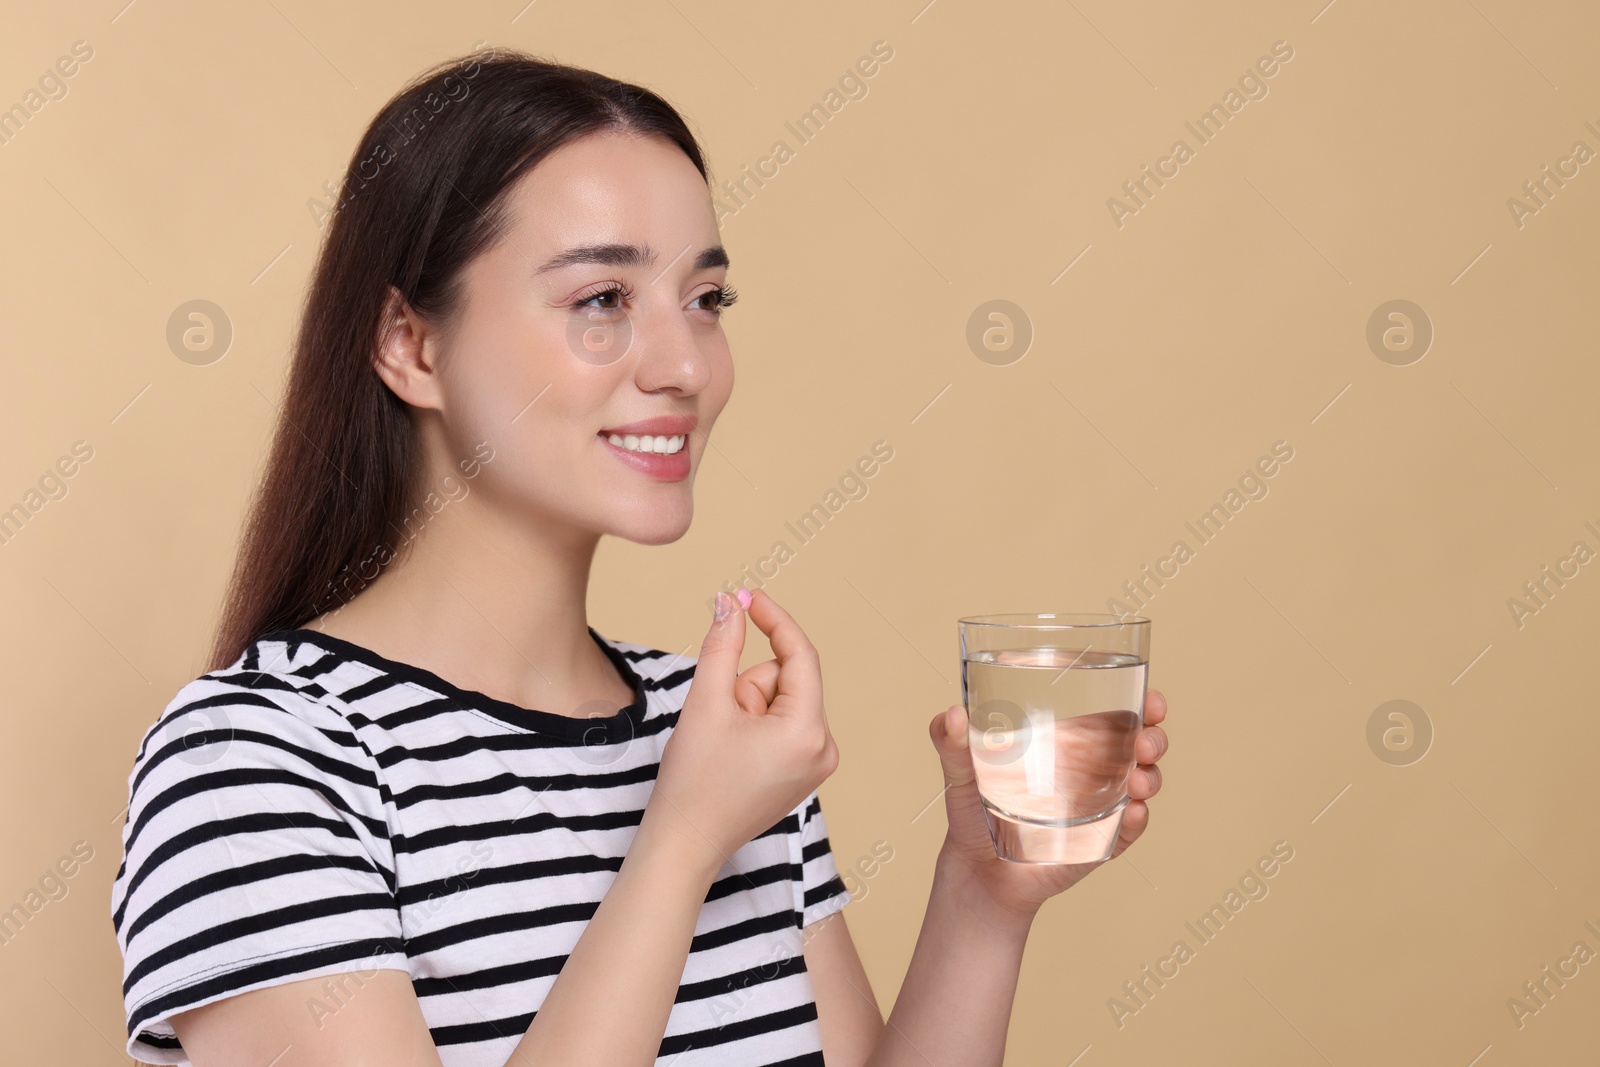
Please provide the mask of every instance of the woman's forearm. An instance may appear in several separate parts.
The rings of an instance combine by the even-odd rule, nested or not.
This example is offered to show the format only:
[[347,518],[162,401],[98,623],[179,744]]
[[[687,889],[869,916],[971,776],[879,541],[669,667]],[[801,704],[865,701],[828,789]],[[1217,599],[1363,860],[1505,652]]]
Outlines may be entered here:
[[557,977],[528,1030],[507,1061],[513,1067],[650,1067],[655,1061],[688,956],[699,911],[723,860],[696,831],[673,813],[649,809],[617,875]]
[[1033,915],[1002,911],[940,854],[920,935],[898,997],[867,1067],[1000,1067],[1025,944]]

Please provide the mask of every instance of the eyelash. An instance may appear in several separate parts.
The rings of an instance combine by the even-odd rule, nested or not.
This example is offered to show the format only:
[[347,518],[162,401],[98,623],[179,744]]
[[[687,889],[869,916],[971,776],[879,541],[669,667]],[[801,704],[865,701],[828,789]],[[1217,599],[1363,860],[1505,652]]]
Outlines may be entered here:
[[[739,299],[737,291],[730,286],[723,285],[701,294],[696,300],[701,300],[713,294],[717,294],[718,302],[714,308],[701,308],[719,316]],[[634,293],[632,288],[620,283],[610,283],[607,287],[582,297],[569,306],[574,310],[581,310],[591,301],[599,297],[611,294],[618,294],[624,299],[631,299]]]

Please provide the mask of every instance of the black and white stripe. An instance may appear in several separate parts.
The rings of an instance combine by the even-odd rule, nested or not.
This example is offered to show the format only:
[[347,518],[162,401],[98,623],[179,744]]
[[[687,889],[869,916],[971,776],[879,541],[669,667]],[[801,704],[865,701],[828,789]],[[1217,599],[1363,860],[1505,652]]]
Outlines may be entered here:
[[[695,660],[589,633],[634,687],[635,701],[613,716],[583,719],[518,708],[324,633],[296,628],[262,636],[234,664],[186,684],[146,733],[134,764],[111,916],[123,954],[129,1055],[154,1063],[187,1063],[169,1022],[172,1014],[245,991],[299,979],[332,976],[309,1013],[333,1014],[375,967],[407,971],[445,1067],[500,1067],[521,1037],[620,866],[652,789],[659,760],[690,686]],[[816,794],[731,856],[707,894],[657,1063],[684,1067],[822,1064],[812,989],[800,949],[800,929],[842,908],[849,900],[832,856],[818,798]]]

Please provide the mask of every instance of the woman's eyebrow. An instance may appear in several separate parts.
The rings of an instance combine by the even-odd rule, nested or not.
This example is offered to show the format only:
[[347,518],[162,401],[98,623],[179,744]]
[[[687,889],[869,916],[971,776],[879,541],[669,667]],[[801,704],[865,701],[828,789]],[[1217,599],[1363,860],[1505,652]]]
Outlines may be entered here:
[[[610,243],[579,246],[562,251],[534,271],[536,275],[573,265],[590,263],[622,267],[650,267],[657,259],[656,253],[647,246],[622,243]],[[695,259],[694,270],[730,266],[730,259],[724,247],[717,245],[703,249]]]
[[724,247],[720,245],[715,245],[702,250],[695,262],[695,270],[702,270],[717,267],[729,267],[731,261]]

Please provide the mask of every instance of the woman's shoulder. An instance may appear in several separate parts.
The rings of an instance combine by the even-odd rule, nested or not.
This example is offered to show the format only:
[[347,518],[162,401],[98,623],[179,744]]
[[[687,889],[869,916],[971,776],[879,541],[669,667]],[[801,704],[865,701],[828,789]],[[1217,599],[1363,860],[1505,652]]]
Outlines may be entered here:
[[212,669],[189,680],[178,689],[147,728],[139,745],[129,785],[136,785],[159,763],[175,762],[188,772],[223,762],[226,756],[263,746],[310,760],[331,759],[361,762],[364,753],[346,709],[326,685],[331,664],[326,652],[279,632],[256,638],[228,666]]
[[111,918],[124,958],[124,993],[131,1049],[176,1049],[170,1017],[177,1012],[290,976],[353,968],[369,958],[401,963],[394,852],[380,767],[341,702],[321,696],[334,661],[315,662],[313,652],[270,637],[253,641],[233,664],[206,672],[182,685],[147,731],[132,768],[122,836],[123,860],[112,885]]
[[[145,732],[129,773],[123,837],[124,861],[115,892],[118,902],[155,869],[180,853],[190,861],[213,844],[277,828],[301,835],[318,826],[376,841],[387,836],[381,771],[374,756],[336,704],[319,698],[315,674],[266,638],[253,642],[233,664],[205,672],[182,685]],[[220,869],[233,861],[221,853],[209,859],[210,869]]]

